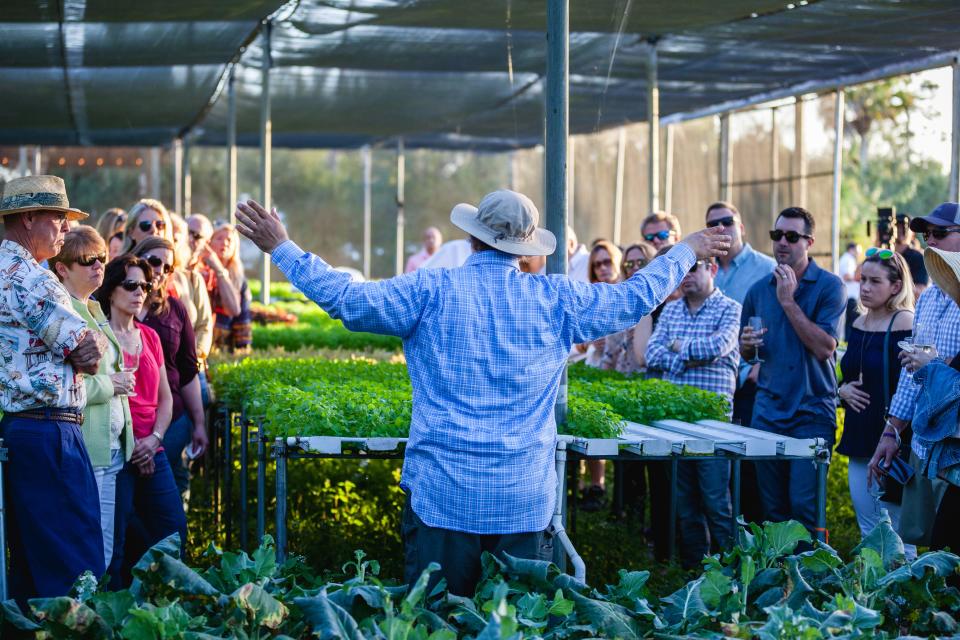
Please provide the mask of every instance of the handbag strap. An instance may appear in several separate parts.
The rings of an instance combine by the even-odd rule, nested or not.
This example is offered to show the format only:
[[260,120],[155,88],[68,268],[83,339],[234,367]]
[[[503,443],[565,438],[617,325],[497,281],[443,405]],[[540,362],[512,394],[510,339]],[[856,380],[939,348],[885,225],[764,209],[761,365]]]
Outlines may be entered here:
[[885,401],[883,415],[886,416],[891,402],[889,387],[889,360],[890,356],[889,347],[889,340],[896,317],[903,311],[898,309],[892,316],[885,333],[883,345],[883,392]]

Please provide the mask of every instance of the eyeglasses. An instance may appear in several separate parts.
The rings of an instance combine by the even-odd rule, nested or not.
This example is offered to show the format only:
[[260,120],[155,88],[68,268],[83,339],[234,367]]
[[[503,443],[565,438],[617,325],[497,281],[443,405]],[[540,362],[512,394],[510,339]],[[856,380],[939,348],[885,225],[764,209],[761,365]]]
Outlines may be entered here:
[[710,263],[703,260],[701,260],[696,262],[690,269],[688,273],[691,274],[696,273],[701,265],[705,267],[708,267]]
[[84,256],[77,259],[76,263],[84,267],[88,267],[92,266],[95,262],[99,262],[104,265],[107,261],[107,256],[104,254],[97,254],[99,255]]
[[647,264],[647,261],[643,259],[638,259],[636,260],[624,260],[622,264],[625,270],[631,270],[635,268],[639,269],[643,267]]
[[152,268],[157,269],[162,269],[163,274],[168,274],[172,273],[174,269],[172,265],[164,263],[162,259],[156,256],[149,255],[144,258]]
[[732,227],[735,223],[735,218],[732,216],[725,216],[727,217],[720,218],[707,222],[706,225],[707,228],[711,228],[722,225],[725,227]]
[[943,227],[929,226],[922,234],[927,238],[932,237],[939,240],[944,239],[949,233],[960,232],[960,226]]
[[884,248],[872,247],[865,252],[865,257],[868,258],[878,257],[881,260],[888,260],[893,257],[894,253],[892,250]]
[[138,226],[141,232],[145,233],[151,231],[155,227],[159,231],[165,230],[166,224],[162,219],[157,219],[159,220],[149,221],[143,220],[138,222]]
[[119,285],[125,290],[129,292],[135,292],[139,287],[144,293],[149,294],[153,291],[153,284],[151,283],[143,281],[125,280]]
[[777,229],[769,232],[770,237],[774,242],[778,242],[785,237],[789,243],[793,244],[797,243],[801,238],[812,239],[812,236],[807,234],[803,234],[793,230],[785,231]]
[[601,260],[595,262],[591,265],[594,270],[598,268],[603,267],[611,268],[613,265],[612,259],[609,258]]
[[197,241],[204,239],[204,235],[202,233],[194,231],[193,232],[192,230],[188,232],[190,237],[194,240]]
[[667,240],[671,234],[671,230],[663,230],[653,234],[644,234],[645,241],[651,242],[655,239],[663,240]]

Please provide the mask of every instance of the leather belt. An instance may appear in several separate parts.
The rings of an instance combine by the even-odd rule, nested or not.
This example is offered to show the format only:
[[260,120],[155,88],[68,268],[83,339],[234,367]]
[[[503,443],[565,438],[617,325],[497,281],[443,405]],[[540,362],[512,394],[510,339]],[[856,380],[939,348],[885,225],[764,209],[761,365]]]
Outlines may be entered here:
[[35,420],[67,422],[82,425],[83,421],[83,412],[77,409],[63,408],[40,408],[7,414],[12,418],[19,418]]

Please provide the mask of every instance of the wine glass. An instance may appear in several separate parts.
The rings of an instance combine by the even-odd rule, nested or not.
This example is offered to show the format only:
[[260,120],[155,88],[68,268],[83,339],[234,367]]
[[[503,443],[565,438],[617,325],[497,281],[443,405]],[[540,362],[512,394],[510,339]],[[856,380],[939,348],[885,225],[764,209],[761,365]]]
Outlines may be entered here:
[[916,322],[914,332],[912,339],[914,349],[923,353],[930,353],[934,348],[934,336],[929,323],[924,323]]
[[[121,345],[122,349],[121,356],[122,361],[121,372],[130,373],[135,374],[139,367],[140,357],[142,349],[142,341],[138,340],[131,345]],[[125,395],[129,397],[137,396],[136,392],[132,391]],[[132,345],[132,349],[126,348]]]
[[[748,319],[748,325],[754,333],[758,334],[764,330],[764,324],[762,318],[758,316],[753,316]],[[764,362],[759,356],[759,346],[755,348],[754,357],[750,360],[750,364],[758,364]]]

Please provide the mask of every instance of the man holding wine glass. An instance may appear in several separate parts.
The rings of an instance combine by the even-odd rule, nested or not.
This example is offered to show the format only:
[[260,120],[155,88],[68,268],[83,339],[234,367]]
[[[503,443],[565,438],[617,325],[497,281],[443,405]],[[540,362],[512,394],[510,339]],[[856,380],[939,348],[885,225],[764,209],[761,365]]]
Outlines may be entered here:
[[[839,323],[846,307],[846,291],[839,277],[820,268],[809,254],[814,242],[815,222],[809,211],[799,207],[791,207],[780,212],[770,236],[777,265],[771,277],[760,280],[750,289],[744,301],[741,322],[740,352],[746,360],[762,361],[751,427],[799,438],[822,438],[832,445],[836,429],[836,394],[835,351],[838,341]],[[809,462],[757,462],[757,469],[761,499],[767,520],[776,521],[796,519],[813,532],[815,525],[816,470]]]

